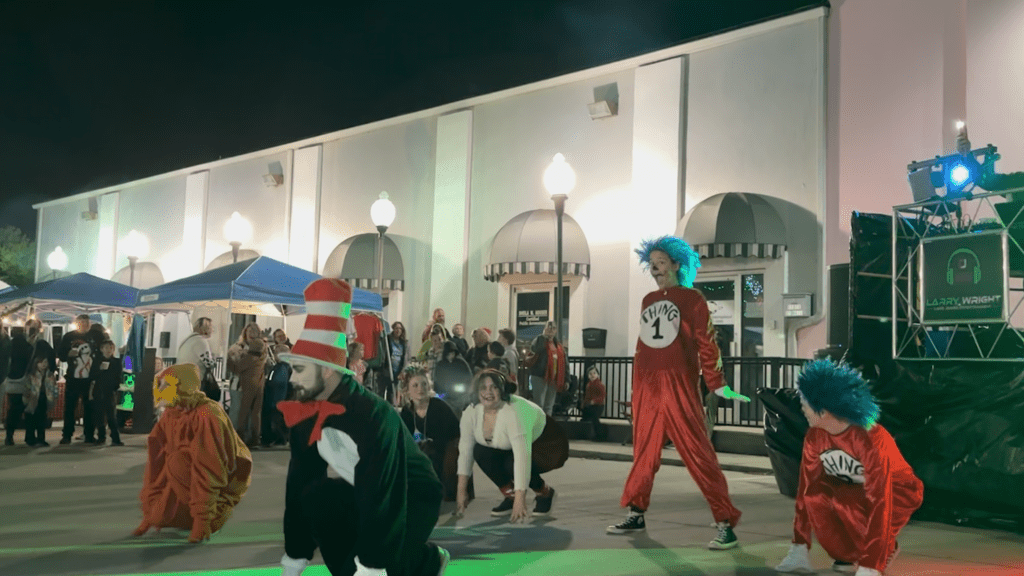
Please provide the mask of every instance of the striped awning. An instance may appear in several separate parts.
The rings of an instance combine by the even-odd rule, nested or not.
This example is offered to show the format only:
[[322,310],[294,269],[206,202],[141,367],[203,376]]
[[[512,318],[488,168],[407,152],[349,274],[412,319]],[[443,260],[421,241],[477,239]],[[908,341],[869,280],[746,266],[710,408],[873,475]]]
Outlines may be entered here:
[[782,219],[773,205],[761,195],[748,193],[725,193],[712,196],[699,203],[686,213],[676,228],[676,235],[690,243],[702,258],[755,258],[774,259],[781,258],[786,250],[786,229]]
[[[531,274],[544,275],[557,275],[557,215],[553,209],[539,209],[522,213],[511,219],[498,231],[493,240],[489,262],[482,268],[485,280],[497,282],[507,275]],[[590,277],[590,260],[589,247],[586,237],[578,223],[569,214],[564,214],[562,222],[563,275]]]
[[[344,278],[342,279],[354,287],[372,291],[377,291],[378,279],[356,278]],[[392,279],[384,278],[384,290],[391,290],[404,291],[404,280],[398,279]]]
[[[377,255],[378,234],[366,233],[350,237],[337,246],[328,257],[321,273],[324,277],[340,278],[357,288],[376,291],[380,282]],[[385,291],[404,291],[404,264],[398,247],[389,235],[385,235],[383,239],[384,248],[383,283]]]

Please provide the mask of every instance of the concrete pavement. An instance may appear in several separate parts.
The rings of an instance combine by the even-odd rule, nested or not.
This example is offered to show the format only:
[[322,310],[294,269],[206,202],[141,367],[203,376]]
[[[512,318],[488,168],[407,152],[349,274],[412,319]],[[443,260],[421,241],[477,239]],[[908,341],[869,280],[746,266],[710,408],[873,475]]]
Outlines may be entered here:
[[[779,493],[765,458],[719,454],[736,505],[745,513],[737,532],[742,546],[727,552],[708,552],[705,544],[715,535],[709,510],[683,466],[664,465],[656,479],[646,533],[635,536],[609,536],[603,528],[623,518],[617,503],[630,463],[597,458],[595,453],[616,454],[630,447],[573,442],[573,453],[590,457],[571,457],[564,468],[544,476],[558,491],[551,517],[516,526],[488,515],[501,496],[478,470],[477,498],[462,519],[450,517],[451,504],[445,504],[433,540],[450,550],[454,559],[446,575],[501,574],[622,576],[627,575],[770,575],[789,547],[794,502]],[[0,538],[0,576],[170,574],[278,576],[283,546],[281,520],[288,453],[283,449],[256,451],[253,484],[225,528],[207,544],[187,545],[186,534],[173,531],[133,538],[130,533],[139,520],[138,495],[145,458],[143,437],[125,434],[126,447],[88,447],[78,443],[34,450],[22,445],[0,448]],[[889,575],[1024,575],[1024,537],[1017,534],[912,521],[900,538],[902,552]],[[821,575],[832,573],[823,551],[816,545],[810,554]],[[307,568],[305,576],[326,576],[322,563]],[[731,470],[735,467],[751,467],[748,471]]]

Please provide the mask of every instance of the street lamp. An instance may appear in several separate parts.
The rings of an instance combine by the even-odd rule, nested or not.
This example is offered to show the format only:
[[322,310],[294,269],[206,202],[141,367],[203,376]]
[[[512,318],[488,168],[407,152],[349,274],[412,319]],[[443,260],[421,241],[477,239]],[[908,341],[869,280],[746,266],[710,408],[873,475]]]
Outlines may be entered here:
[[384,249],[383,238],[388,228],[394,221],[396,214],[396,209],[393,203],[389,199],[387,192],[381,192],[378,199],[371,206],[370,213],[372,222],[376,227],[379,233],[378,242],[378,267],[379,293],[383,299],[384,290],[383,287],[383,255]]
[[555,204],[555,208],[557,219],[557,288],[554,303],[557,330],[559,338],[564,344],[566,336],[563,332],[563,308],[565,304],[562,300],[563,288],[563,218],[566,199],[576,184],[576,177],[575,173],[562,154],[558,153],[553,158],[552,162],[546,169],[543,176],[543,183]]
[[53,279],[56,279],[58,271],[62,271],[66,269],[68,265],[68,257],[59,245],[47,256],[47,264],[53,272]]
[[121,240],[120,249],[128,258],[130,270],[130,280],[129,285],[134,288],[134,273],[137,261],[148,254],[149,246],[149,242],[145,235],[133,229]]
[[224,229],[224,234],[232,248],[233,262],[237,263],[240,246],[245,243],[251,240],[252,234],[252,225],[236,211],[225,224]]

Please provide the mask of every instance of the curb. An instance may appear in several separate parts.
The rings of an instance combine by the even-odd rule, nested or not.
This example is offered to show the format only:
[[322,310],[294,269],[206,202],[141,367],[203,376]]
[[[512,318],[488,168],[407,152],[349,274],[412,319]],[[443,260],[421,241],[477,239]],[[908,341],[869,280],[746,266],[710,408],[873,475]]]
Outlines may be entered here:
[[[633,460],[632,455],[592,450],[588,450],[569,448],[569,457],[611,461],[632,462]],[[720,466],[723,471],[731,471],[754,474],[774,474],[773,470],[769,467],[757,466],[749,466],[740,464],[720,463]],[[684,467],[686,466],[679,457],[673,458],[662,457],[662,464]]]

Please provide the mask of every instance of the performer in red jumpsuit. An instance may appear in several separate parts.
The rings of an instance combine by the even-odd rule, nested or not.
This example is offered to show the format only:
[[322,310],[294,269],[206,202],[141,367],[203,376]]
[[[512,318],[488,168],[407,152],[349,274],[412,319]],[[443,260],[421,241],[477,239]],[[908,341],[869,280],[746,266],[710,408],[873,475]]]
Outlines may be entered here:
[[648,266],[659,288],[643,298],[640,336],[634,361],[632,402],[634,453],[633,466],[626,481],[620,505],[630,507],[626,520],[607,529],[612,535],[645,531],[644,515],[649,506],[654,477],[660,467],[662,450],[667,438],[671,439],[692,477],[709,504],[720,533],[708,545],[710,549],[720,550],[735,547],[738,542],[732,529],[738,524],[741,514],[730,502],[727,484],[706,431],[700,391],[700,377],[702,372],[709,390],[729,399],[750,400],[731,391],[723,382],[720,353],[717,346],[706,300],[700,292],[692,288],[693,280],[700,265],[698,256],[687,243],[677,237],[665,236],[652,241],[645,241],[637,251],[641,262]]
[[812,571],[808,555],[813,531],[823,549],[835,560],[833,570],[852,573],[856,564],[856,576],[880,576],[898,553],[896,537],[923,501],[923,485],[900,453],[891,435],[876,421],[880,412],[865,382],[855,369],[826,360],[817,360],[806,365],[797,381],[805,416],[811,427],[805,436],[794,524],[794,538],[789,554],[775,570],[785,572]]

